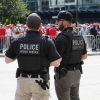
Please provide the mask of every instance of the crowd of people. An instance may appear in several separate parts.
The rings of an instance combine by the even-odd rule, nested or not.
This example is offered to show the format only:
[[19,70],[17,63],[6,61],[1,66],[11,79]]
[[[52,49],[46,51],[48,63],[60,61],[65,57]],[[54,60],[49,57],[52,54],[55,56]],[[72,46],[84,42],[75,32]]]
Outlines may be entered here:
[[[19,37],[21,35],[26,34],[27,29],[27,25],[25,24],[26,25],[22,24],[18,24],[16,25],[12,24],[6,25],[0,24],[0,52],[2,53],[4,47],[8,48],[10,44],[13,39]],[[82,24],[78,23],[76,28],[76,24],[74,22],[72,25],[73,29],[79,32],[79,34],[82,34],[85,40],[87,46],[87,35],[93,35],[95,38],[96,40],[96,36],[99,35],[100,35],[100,23],[95,22],[93,23],[88,23]],[[42,26],[39,30],[41,34],[44,34],[49,36],[51,36],[49,37],[54,39],[60,32],[60,30],[58,30],[58,26],[55,22],[55,24],[42,24]]]

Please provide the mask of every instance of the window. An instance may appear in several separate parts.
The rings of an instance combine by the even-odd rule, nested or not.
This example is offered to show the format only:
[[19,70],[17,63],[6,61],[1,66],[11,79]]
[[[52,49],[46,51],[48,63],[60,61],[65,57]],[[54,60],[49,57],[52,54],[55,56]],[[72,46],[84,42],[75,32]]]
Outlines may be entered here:
[[32,2],[28,5],[30,5],[30,7],[35,6],[35,2]]
[[70,3],[75,2],[75,0],[65,0],[65,3]]
[[92,2],[92,0],[84,0],[87,2]]
[[42,6],[45,5],[49,5],[49,1],[42,1]]
[[42,1],[42,10],[49,10],[49,1]]
[[65,10],[65,7],[61,7],[61,10]]
[[59,8],[54,8],[54,10],[59,10]]
[[76,7],[74,6],[70,6],[71,9],[76,9]]

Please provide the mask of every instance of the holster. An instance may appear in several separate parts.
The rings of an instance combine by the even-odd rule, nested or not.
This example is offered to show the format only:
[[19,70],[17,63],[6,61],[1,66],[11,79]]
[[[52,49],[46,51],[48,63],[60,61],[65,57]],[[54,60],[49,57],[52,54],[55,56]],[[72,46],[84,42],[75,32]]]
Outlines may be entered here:
[[47,74],[43,74],[42,77],[44,82],[48,83],[48,82],[50,78],[50,77],[49,73],[45,73]]
[[42,77],[45,82],[48,82],[50,78],[49,71],[50,70],[46,67],[43,67],[42,73]]
[[60,80],[61,78],[61,77],[66,75],[67,73],[67,68],[63,66],[64,67],[61,67],[55,68],[55,72],[57,72],[59,76],[58,76]]
[[84,64],[84,63],[82,60],[79,65],[79,69],[81,73],[82,75],[83,73],[82,65]]
[[48,83],[50,78],[49,73],[49,72],[48,68],[44,67],[42,71],[42,75],[43,83],[40,79],[40,81],[36,80],[36,84],[37,82],[41,87],[41,88],[45,90],[48,89],[49,89],[49,87],[47,83]]

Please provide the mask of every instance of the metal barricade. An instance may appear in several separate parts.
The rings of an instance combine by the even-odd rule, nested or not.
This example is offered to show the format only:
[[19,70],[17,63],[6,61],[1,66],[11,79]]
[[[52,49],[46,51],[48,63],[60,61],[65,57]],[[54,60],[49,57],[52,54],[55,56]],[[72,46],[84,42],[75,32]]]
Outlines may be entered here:
[[1,36],[0,37],[0,53],[2,53],[6,51],[9,47],[13,39],[13,36],[9,36],[3,35]]
[[[83,36],[87,43],[87,50],[89,50],[92,51],[90,50],[97,48],[95,49],[100,49],[100,35],[97,35],[96,40],[95,37],[92,35],[83,35]],[[6,51],[9,47],[11,43],[14,39],[18,37],[23,36],[23,34],[20,35],[16,37],[15,35],[9,36],[0,36],[0,51],[1,53]],[[51,35],[49,36],[51,39],[55,39],[57,37],[55,35]]]
[[3,48],[5,47],[5,43],[6,37],[3,35],[1,35],[0,38],[0,53],[3,53]]
[[94,36],[95,35],[83,35],[83,37],[86,43],[87,49],[87,50],[92,51],[92,49],[95,49],[96,45],[96,40]]
[[[91,50],[96,48],[96,40],[94,36],[95,35],[83,35],[83,37],[87,45],[87,50],[91,51],[93,51]],[[48,36],[52,39],[55,39],[57,37],[54,35],[50,35]]]
[[6,51],[9,47],[12,41],[16,38],[24,36],[24,34],[19,34],[21,35],[16,35],[8,36],[4,35],[0,36],[0,53],[2,53]]
[[100,50],[100,35],[97,35],[96,38],[96,50]]

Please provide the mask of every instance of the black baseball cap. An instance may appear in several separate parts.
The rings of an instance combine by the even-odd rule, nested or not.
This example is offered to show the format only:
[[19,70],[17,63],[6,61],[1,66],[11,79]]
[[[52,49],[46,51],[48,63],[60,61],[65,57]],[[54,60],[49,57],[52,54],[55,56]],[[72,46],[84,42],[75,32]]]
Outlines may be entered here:
[[40,16],[36,13],[34,13],[30,14],[27,18],[27,25],[31,27],[38,26],[40,25],[41,21],[41,20]]
[[57,20],[63,19],[67,21],[72,22],[73,16],[71,13],[65,10],[64,11],[60,11],[56,17],[53,18]]

